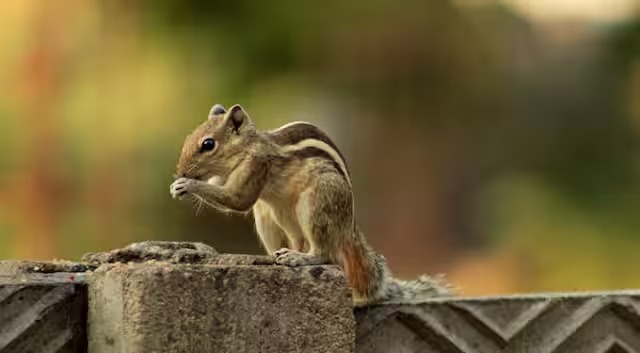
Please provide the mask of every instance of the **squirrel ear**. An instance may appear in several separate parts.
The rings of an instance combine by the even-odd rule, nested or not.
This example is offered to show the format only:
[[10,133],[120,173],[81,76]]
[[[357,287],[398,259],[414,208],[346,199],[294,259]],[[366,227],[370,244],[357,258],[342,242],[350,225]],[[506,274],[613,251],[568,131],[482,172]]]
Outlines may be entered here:
[[211,119],[215,118],[220,115],[225,114],[226,112],[225,107],[220,104],[215,104],[211,109],[209,113],[209,119]]
[[240,129],[244,124],[245,126],[248,119],[249,119],[247,114],[239,104],[237,104],[232,106],[226,114],[225,120],[227,124],[232,127],[233,131],[238,133]]

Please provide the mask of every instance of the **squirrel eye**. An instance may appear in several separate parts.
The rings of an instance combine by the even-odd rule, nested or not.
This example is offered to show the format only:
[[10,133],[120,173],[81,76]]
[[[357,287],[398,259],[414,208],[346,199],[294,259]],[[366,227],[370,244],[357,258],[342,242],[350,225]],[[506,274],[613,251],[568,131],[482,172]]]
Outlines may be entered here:
[[209,151],[212,151],[215,147],[216,146],[216,142],[211,138],[208,138],[204,140],[201,145],[200,150],[201,153]]

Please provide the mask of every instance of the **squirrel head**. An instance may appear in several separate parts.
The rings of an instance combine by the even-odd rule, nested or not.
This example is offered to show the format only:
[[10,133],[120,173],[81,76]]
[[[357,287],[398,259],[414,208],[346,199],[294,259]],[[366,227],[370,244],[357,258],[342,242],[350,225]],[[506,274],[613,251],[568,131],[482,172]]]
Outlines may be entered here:
[[256,130],[254,124],[241,106],[236,104],[227,111],[222,105],[216,104],[210,111],[208,119],[200,125],[187,137],[183,146],[176,170],[177,176],[206,181],[214,176],[225,177],[245,158],[249,145],[256,135]]

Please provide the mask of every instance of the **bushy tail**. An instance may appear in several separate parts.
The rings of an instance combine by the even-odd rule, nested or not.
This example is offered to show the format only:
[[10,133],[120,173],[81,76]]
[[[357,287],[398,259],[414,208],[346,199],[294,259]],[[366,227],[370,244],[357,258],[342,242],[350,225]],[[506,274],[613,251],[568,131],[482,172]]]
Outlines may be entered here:
[[379,279],[376,278],[376,274],[364,247],[354,242],[348,242],[344,245],[337,262],[341,264],[347,278],[353,290],[353,294],[354,302],[366,302],[373,288],[379,283]]
[[452,295],[453,287],[445,281],[442,275],[433,276],[422,275],[418,279],[412,280],[403,280],[391,277],[387,277],[387,282],[385,286],[385,292],[380,299],[379,303],[389,304],[396,303],[410,304],[423,302],[428,299],[436,297],[448,296]]
[[393,277],[387,266],[384,256],[380,255],[369,249],[369,259],[375,269],[375,278],[378,282],[375,289],[376,293],[368,297],[366,303],[356,303],[356,306],[372,305],[379,304],[413,304],[422,302],[435,297],[451,296],[455,288],[446,282],[442,275],[432,276],[423,275],[414,280],[404,280]]
[[337,257],[333,261],[342,267],[353,290],[354,305],[358,307],[363,306],[379,304],[408,303],[419,303],[431,298],[452,295],[453,287],[447,283],[441,275],[432,277],[424,275],[414,280],[403,280],[394,278],[389,270],[384,256],[375,252],[364,240],[364,236],[356,228],[354,240],[343,243]]

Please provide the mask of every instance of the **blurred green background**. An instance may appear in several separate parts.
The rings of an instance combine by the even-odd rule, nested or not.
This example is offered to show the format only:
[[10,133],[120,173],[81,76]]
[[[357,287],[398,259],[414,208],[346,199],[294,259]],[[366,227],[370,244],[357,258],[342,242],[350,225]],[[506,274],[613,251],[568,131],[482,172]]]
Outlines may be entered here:
[[206,117],[212,103],[242,104],[261,129],[270,129],[294,120],[313,121],[332,135],[347,157],[352,170],[358,219],[373,246],[386,255],[394,272],[406,278],[421,273],[445,272],[467,295],[536,291],[640,287],[640,272],[634,265],[640,251],[640,58],[640,16],[638,0],[433,0],[327,2],[323,1],[174,1],[20,0],[0,4],[0,186],[0,258],[77,258],[85,252],[108,249],[144,239],[202,240],[225,252],[261,253],[250,217],[228,217],[209,210],[197,215],[189,203],[171,200],[168,189],[185,135]]

